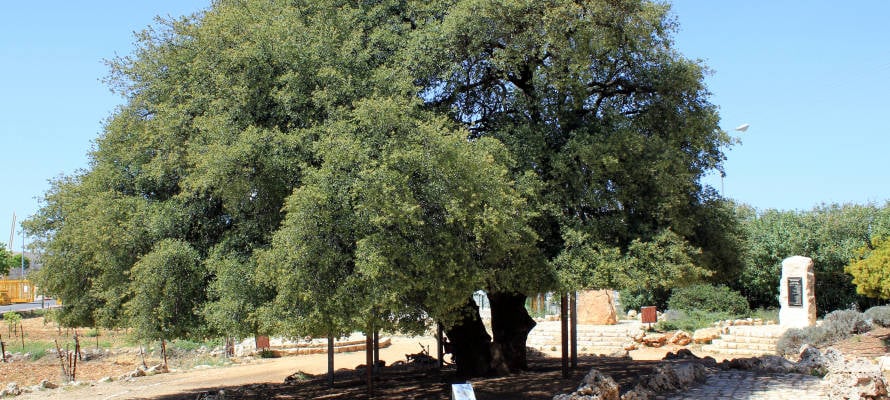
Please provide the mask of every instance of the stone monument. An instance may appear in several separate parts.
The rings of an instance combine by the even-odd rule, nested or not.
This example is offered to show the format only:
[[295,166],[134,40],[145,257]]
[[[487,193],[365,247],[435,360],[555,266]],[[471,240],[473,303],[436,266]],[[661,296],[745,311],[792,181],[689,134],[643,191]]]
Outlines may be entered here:
[[779,298],[780,304],[779,321],[781,326],[796,328],[801,328],[815,325],[817,313],[815,299],[815,287],[814,264],[811,258],[799,256],[795,256],[783,259]]
[[617,314],[615,306],[615,299],[613,290],[606,289],[604,290],[582,290],[577,293],[577,308],[578,324],[587,325],[610,325],[617,324]]

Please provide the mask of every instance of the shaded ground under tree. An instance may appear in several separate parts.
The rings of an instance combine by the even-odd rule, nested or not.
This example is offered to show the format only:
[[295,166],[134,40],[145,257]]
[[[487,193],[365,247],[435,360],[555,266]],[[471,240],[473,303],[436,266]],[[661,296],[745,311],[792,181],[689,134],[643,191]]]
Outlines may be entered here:
[[[474,379],[472,382],[477,400],[500,399],[550,399],[556,394],[574,391],[584,375],[593,367],[613,377],[624,392],[635,386],[641,376],[649,374],[656,365],[667,361],[644,361],[621,358],[587,356],[579,358],[579,368],[573,370],[567,379],[562,378],[560,358],[529,356],[529,370],[505,376]],[[365,399],[369,398],[361,372],[339,370],[338,379],[333,388],[329,387],[325,375],[307,375],[305,380],[297,383],[261,384],[236,387],[203,388],[175,395],[161,397],[157,400],[194,400],[204,393],[213,395],[224,389],[226,399]],[[375,382],[375,399],[451,399],[451,383],[459,383],[453,366],[441,370],[409,370],[385,367]]]

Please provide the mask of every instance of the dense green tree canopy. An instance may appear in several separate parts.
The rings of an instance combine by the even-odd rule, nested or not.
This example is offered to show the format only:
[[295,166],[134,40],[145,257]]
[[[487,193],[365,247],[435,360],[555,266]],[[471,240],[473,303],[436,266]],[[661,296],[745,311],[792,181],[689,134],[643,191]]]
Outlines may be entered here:
[[[719,168],[731,139],[718,127],[718,116],[703,82],[704,66],[679,54],[670,43],[675,25],[665,4],[642,0],[533,2],[513,0],[372,1],[368,2],[318,1],[221,0],[195,16],[163,22],[139,34],[135,53],[112,61],[109,82],[126,100],[108,121],[90,156],[90,168],[54,182],[39,213],[26,224],[46,256],[40,283],[64,300],[63,322],[78,325],[136,325],[149,337],[181,336],[206,329],[234,336],[261,331],[291,335],[337,333],[374,326],[414,331],[433,318],[448,325],[460,325],[468,297],[480,288],[514,306],[531,292],[583,286],[625,286],[646,276],[645,287],[662,289],[715,275],[735,275],[733,230],[713,229],[732,220],[728,206],[700,181],[704,173]],[[504,339],[510,324],[498,319],[496,337],[524,350],[524,333]],[[173,303],[156,295],[173,290],[189,295],[189,303]]]
[[864,308],[870,304],[867,300],[857,295],[852,276],[845,272],[844,268],[862,247],[873,247],[876,239],[887,234],[890,220],[890,208],[871,205],[823,205],[808,211],[785,211],[769,210],[759,213],[749,209],[739,214],[747,214],[740,223],[745,232],[745,250],[742,256],[745,268],[740,279],[732,286],[738,289],[746,296],[753,307],[777,307],[781,261],[795,255],[802,255],[814,259],[815,268],[817,306],[820,313],[849,308],[854,303]]

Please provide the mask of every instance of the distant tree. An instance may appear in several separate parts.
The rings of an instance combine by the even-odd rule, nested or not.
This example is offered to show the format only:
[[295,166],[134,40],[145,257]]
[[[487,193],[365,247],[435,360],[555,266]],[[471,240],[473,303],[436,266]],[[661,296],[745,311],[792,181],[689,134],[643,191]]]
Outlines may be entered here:
[[739,280],[730,286],[740,291],[750,302],[752,307],[777,307],[781,262],[789,256],[800,255],[813,258],[815,266],[817,308],[820,313],[849,308],[853,303],[865,309],[874,302],[858,295],[852,277],[844,268],[863,246],[872,246],[872,241],[886,231],[889,208],[870,205],[823,205],[808,211],[785,211],[769,210],[758,213],[752,213],[742,222],[745,232],[745,251],[743,257],[745,267]]
[[21,254],[15,254],[12,258],[10,265],[11,268],[23,268],[27,270],[31,267],[31,262],[30,258],[26,257]]
[[6,275],[8,274],[13,263],[13,258],[12,256],[5,247],[6,244],[0,243],[0,275]]
[[856,257],[845,267],[845,271],[853,276],[853,283],[856,287],[856,292],[866,296],[885,300],[890,298],[890,240],[879,238],[872,243],[859,249]]

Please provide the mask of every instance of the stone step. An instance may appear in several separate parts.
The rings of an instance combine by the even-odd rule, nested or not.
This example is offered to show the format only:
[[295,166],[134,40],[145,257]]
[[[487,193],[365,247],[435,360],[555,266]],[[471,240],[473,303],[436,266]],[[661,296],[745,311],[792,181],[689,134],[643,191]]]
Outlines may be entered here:
[[752,356],[770,355],[775,354],[775,350],[764,350],[742,349],[728,349],[716,348],[711,345],[702,345],[702,351],[707,353],[711,353],[725,355]]
[[729,342],[751,344],[771,344],[775,345],[778,341],[778,338],[766,337],[761,337],[741,336],[730,334],[723,334],[718,340],[725,342]]
[[755,351],[770,352],[774,352],[776,348],[776,344],[765,344],[743,343],[725,342],[720,340],[716,340],[710,345],[706,345],[713,349],[728,350],[737,350],[742,349]]

